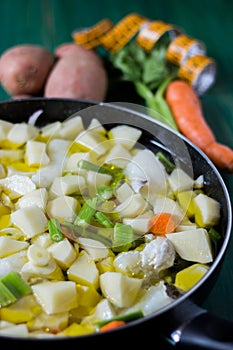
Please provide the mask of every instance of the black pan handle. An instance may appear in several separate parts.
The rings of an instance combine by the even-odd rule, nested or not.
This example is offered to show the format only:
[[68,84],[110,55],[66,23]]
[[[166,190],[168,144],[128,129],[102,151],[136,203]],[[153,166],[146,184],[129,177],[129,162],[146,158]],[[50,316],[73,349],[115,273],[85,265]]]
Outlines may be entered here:
[[166,335],[162,330],[161,332],[163,336],[172,347],[172,349],[185,350],[233,350],[233,322],[227,320],[207,311],[189,299],[186,299],[176,307],[170,310],[169,318],[166,314],[163,324],[166,324]]
[[189,349],[218,350],[233,350],[233,323],[208,312],[204,312],[196,317],[185,326],[182,331],[180,336],[180,340],[176,344],[176,348],[185,350]]

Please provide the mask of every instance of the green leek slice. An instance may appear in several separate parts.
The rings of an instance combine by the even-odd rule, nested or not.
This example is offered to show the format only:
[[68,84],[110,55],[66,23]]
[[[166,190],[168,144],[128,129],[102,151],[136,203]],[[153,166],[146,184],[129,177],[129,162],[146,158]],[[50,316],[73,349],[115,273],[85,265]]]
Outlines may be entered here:
[[132,244],[133,238],[133,230],[131,226],[117,222],[114,227],[113,247],[113,251],[115,252],[119,252],[128,251],[130,248]]
[[31,288],[23,279],[18,272],[12,271],[8,273],[8,274],[1,278],[1,281],[8,289],[17,299],[31,292]]
[[85,226],[90,223],[96,211],[97,199],[97,197],[93,197],[95,198],[89,199],[85,202],[83,206],[79,212],[74,222],[74,225],[81,226]]
[[48,228],[51,240],[54,242],[59,242],[63,240],[64,238],[64,236],[62,232],[60,224],[58,220],[59,219],[53,218],[52,219],[48,221]]
[[4,307],[9,305],[15,302],[17,299],[5,285],[1,280],[0,282],[0,307]]
[[28,294],[32,292],[31,288],[23,279],[18,272],[12,271],[11,271],[0,279],[0,306],[3,307],[9,305],[13,303],[21,297]]

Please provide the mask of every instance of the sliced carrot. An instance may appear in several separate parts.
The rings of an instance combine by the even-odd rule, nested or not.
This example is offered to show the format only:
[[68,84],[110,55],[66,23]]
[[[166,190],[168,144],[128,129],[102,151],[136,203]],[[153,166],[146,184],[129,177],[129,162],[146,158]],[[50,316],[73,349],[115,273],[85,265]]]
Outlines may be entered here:
[[157,214],[151,218],[150,223],[150,232],[154,234],[158,234],[163,235],[167,233],[170,233],[174,232],[177,225],[177,222],[175,218],[171,213],[164,212],[162,213]]
[[233,150],[229,147],[220,143],[216,140],[215,136],[207,122],[204,115],[200,99],[193,88],[188,83],[183,80],[173,80],[167,87],[165,98],[170,108],[176,123],[180,132],[203,151],[213,162],[218,167],[233,172]]
[[109,330],[125,325],[126,322],[122,320],[114,320],[112,321],[111,321],[100,328],[100,331],[105,331]]

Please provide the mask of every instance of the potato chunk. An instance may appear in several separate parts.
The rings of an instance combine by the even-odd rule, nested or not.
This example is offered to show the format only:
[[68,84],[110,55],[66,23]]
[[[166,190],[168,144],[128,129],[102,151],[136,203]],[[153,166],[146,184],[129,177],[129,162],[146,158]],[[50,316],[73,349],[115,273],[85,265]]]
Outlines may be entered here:
[[89,286],[91,285],[95,288],[97,289],[99,285],[99,272],[93,259],[90,255],[83,250],[79,254],[77,258],[69,268],[67,271],[67,273],[69,280],[72,280],[78,283]]
[[40,233],[42,233],[46,231],[47,227],[47,221],[48,221],[42,209],[35,205],[19,209],[11,214],[11,220],[12,224],[20,228],[27,237],[28,238],[30,238]]
[[55,314],[68,311],[73,308],[77,307],[78,303],[77,302],[77,298],[76,283],[72,281],[48,281],[39,283],[32,286],[33,292],[37,300],[43,309],[47,314]]
[[166,234],[166,236],[173,244],[176,251],[180,256],[182,258],[189,261],[193,261],[201,263],[209,263],[213,261],[212,249],[210,239],[207,230],[203,228],[195,228],[189,230],[177,232]]
[[142,285],[142,279],[135,278],[126,276],[118,272],[107,272],[100,275],[100,286],[103,293],[106,298],[110,300],[112,304],[118,307],[128,307],[132,305],[135,301]]

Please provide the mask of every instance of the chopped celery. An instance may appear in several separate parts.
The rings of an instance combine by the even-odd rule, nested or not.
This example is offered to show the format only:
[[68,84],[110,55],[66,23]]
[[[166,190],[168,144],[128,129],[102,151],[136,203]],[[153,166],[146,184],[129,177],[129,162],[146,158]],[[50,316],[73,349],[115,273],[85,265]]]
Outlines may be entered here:
[[31,288],[22,278],[18,272],[12,271],[0,279],[0,307],[3,307],[11,304],[18,300],[21,297],[27,294],[31,293]]
[[6,287],[4,283],[0,280],[0,307],[4,307],[9,305],[15,302],[17,299],[13,293]]
[[111,173],[111,170],[109,169],[98,165],[82,159],[77,164],[78,167],[85,170],[97,172],[102,173]]
[[132,244],[133,238],[133,230],[131,226],[129,225],[127,225],[117,222],[114,227],[113,249],[114,252],[118,252],[127,251],[129,250]]
[[97,194],[100,198],[104,200],[108,200],[113,196],[114,188],[111,186],[104,186],[106,187],[101,187],[97,189]]
[[115,321],[119,321],[119,320],[127,322],[141,318],[145,315],[143,313],[141,310],[137,310],[129,313],[118,315],[110,319],[107,319],[96,322],[95,325],[97,328],[98,329],[107,324],[110,322]]
[[98,198],[96,197],[87,200],[82,207],[77,216],[74,222],[74,225],[81,226],[85,226],[90,223],[95,214],[96,210],[96,207]]
[[107,228],[112,228],[114,226],[110,219],[104,214],[102,212],[98,211],[95,213],[95,217],[100,224]]
[[120,181],[123,177],[123,170],[112,165],[108,165],[108,167],[100,166],[91,162],[81,159],[77,164],[78,167],[85,170],[90,171],[98,172],[99,173],[112,175],[113,179],[113,183],[115,184]]
[[163,153],[159,151],[159,152],[156,153],[156,155],[161,163],[164,165],[167,171],[167,172],[171,173],[170,172],[175,169],[175,165],[171,162],[169,160]]
[[64,236],[61,230],[60,224],[58,220],[55,218],[54,218],[48,221],[48,227],[50,235],[50,237],[53,242],[58,242],[62,240],[63,240]]
[[24,281],[19,273],[14,271],[12,271],[8,273],[8,274],[1,278],[1,282],[7,287],[10,292],[14,294],[14,295],[17,299],[31,292],[31,287]]

